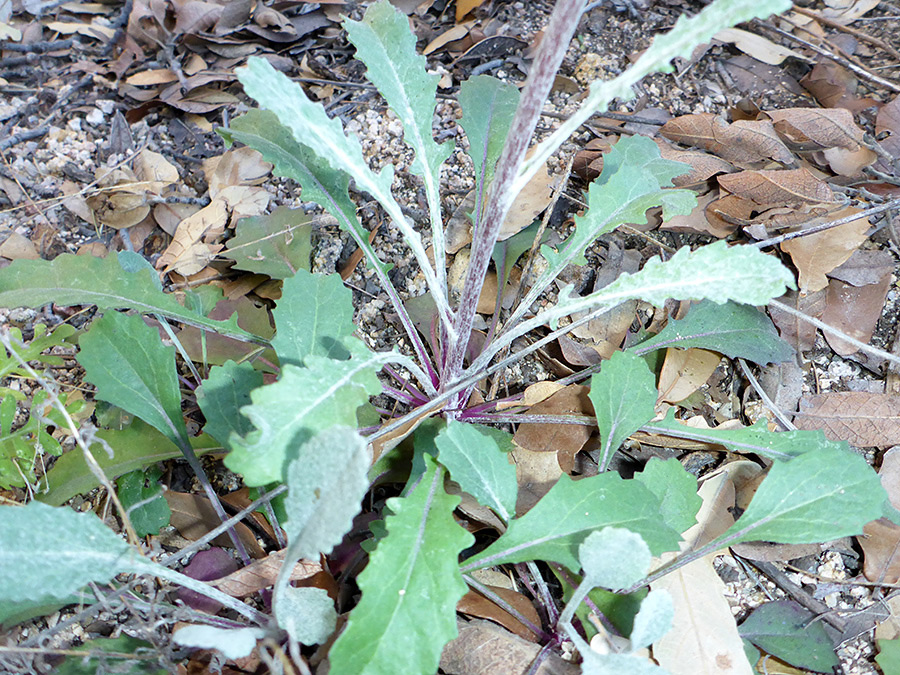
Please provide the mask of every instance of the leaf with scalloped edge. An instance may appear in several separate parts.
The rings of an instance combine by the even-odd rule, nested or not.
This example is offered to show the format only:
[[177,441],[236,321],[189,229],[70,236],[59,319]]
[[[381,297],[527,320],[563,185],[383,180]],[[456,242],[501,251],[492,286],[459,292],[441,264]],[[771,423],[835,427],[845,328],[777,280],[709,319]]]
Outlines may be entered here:
[[223,460],[228,468],[242,474],[245,484],[255,487],[282,480],[286,465],[296,457],[298,448],[314,434],[336,425],[355,427],[357,408],[367,402],[369,397],[380,393],[381,385],[376,375],[385,359],[359,346],[351,347],[352,359],[343,361],[312,355],[306,358],[304,368],[288,364],[283,367],[279,381],[255,389],[251,394],[252,404],[240,409],[254,424],[254,430],[242,438],[233,434],[229,442],[233,449]]
[[346,627],[329,652],[332,669],[344,675],[394,673],[400,671],[412,673],[436,673],[443,646],[457,635],[455,606],[467,590],[457,563],[459,552],[474,543],[474,537],[454,522],[453,511],[461,499],[444,492],[444,471],[430,455],[424,457],[426,470],[417,486],[404,498],[392,498],[386,503],[392,514],[386,517],[387,536],[381,540],[358,579],[363,598],[350,614]]

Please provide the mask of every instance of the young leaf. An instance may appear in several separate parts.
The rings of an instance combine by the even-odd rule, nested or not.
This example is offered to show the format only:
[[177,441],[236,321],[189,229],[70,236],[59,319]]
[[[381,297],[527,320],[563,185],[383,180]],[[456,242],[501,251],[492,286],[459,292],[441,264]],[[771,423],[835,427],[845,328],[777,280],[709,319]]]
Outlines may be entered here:
[[270,276],[275,279],[284,279],[293,275],[297,270],[310,268],[310,257],[312,249],[311,237],[312,231],[311,220],[302,210],[281,206],[268,215],[241,218],[235,227],[235,235],[226,242],[226,250],[219,255],[234,260],[236,268]]
[[[92,444],[90,451],[106,476],[112,479],[134,470],[143,468],[165,460],[181,457],[183,452],[165,436],[139,419],[135,419],[129,426],[121,430],[101,429],[95,433],[95,438],[103,442]],[[98,479],[87,465],[83,452],[65,452],[55,463],[45,477],[50,489],[45,493],[38,493],[35,499],[52,506],[60,506],[77,494],[86,494],[99,485]],[[208,433],[191,438],[191,445],[198,456],[222,448]],[[107,447],[112,454],[107,454]]]
[[353,519],[361,509],[361,501],[370,485],[366,476],[372,458],[367,443],[352,427],[336,426],[319,432],[298,448],[296,457],[290,461],[285,476],[289,489],[284,505],[288,518],[284,528],[290,542],[290,551],[298,558],[317,560],[321,554],[329,554],[351,528]]
[[288,586],[275,598],[274,608],[280,626],[285,629],[292,638],[305,645],[323,644],[335,630],[337,617],[333,601],[324,589],[312,587],[297,587]]
[[434,292],[434,297],[442,316],[449,317],[451,313],[445,296],[439,291],[443,287],[438,282],[419,233],[412,227],[391,192],[393,168],[389,163],[378,175],[371,170],[365,160],[358,139],[346,136],[339,120],[329,118],[322,106],[309,100],[298,85],[274,69],[264,58],[250,57],[246,67],[238,68],[236,73],[246,92],[263,107],[275,113],[282,124],[288,128],[297,142],[308,147],[315,154],[314,162],[326,163],[337,171],[345,173],[355,180],[358,189],[369,192],[385,209],[403,233],[404,238],[416,257],[428,285]]
[[227,468],[242,474],[247,486],[259,486],[282,480],[285,465],[294,458],[297,447],[317,432],[336,425],[355,426],[357,408],[382,389],[376,374],[384,358],[360,348],[363,352],[346,361],[338,361],[314,355],[306,357],[304,369],[288,364],[282,370],[280,380],[256,389],[251,394],[252,404],[240,410],[253,422],[255,430],[243,437],[232,436],[230,443],[233,449],[224,459]]
[[878,476],[862,456],[847,451],[829,448],[813,453],[806,453],[789,461],[775,462],[755,494],[748,508],[735,524],[720,537],[718,541],[727,541],[728,545],[743,541],[765,541],[794,544],[822,542],[861,533],[865,524],[880,517],[886,496]]
[[405,141],[415,149],[415,158],[409,170],[423,178],[432,217],[432,227],[438,261],[439,277],[443,275],[443,228],[440,209],[440,170],[443,163],[452,153],[453,143],[438,144],[433,140],[432,129],[439,75],[426,74],[426,58],[416,53],[416,38],[411,31],[407,17],[401,13],[387,0],[381,0],[369,6],[362,21],[344,20],[344,26],[349,40],[356,48],[356,55],[368,68],[367,77],[374,84],[403,124]]
[[660,500],[660,517],[665,524],[677,532],[683,533],[696,523],[696,516],[702,504],[702,499],[698,494],[697,479],[686,471],[680,462],[674,458],[664,460],[654,457],[648,461],[642,472],[635,474],[634,479],[640,482]]
[[674,615],[674,607],[671,595],[666,590],[652,590],[642,602],[639,611],[634,621],[634,627],[630,636],[632,652],[651,645],[658,640],[671,628]]
[[637,356],[617,351],[602,366],[601,372],[592,376],[589,397],[593,405],[600,434],[601,454],[598,464],[600,472],[606,471],[614,454],[628,437],[654,416],[657,397],[655,378],[645,362]]
[[230,660],[239,659],[250,655],[259,640],[265,637],[266,633],[263,629],[251,627],[226,629],[205,625],[186,625],[173,632],[172,639],[178,645],[203,649],[215,649],[222,653],[225,658]]
[[483,567],[504,563],[541,560],[558,562],[572,569],[578,569],[577,549],[590,532],[608,526],[624,527],[641,535],[654,555],[677,549],[681,536],[659,521],[659,502],[655,496],[637,481],[622,479],[618,474],[606,473],[574,481],[564,474],[547,494],[525,515],[510,522],[508,530],[485,550],[465,562],[462,568],[464,572]]
[[732,358],[744,358],[762,365],[782,362],[792,357],[794,352],[791,346],[780,337],[772,322],[765,314],[754,307],[733,302],[717,305],[710,301],[704,301],[693,306],[682,320],[672,319],[659,334],[633,347],[629,351],[642,355],[654,350],[670,347],[686,348],[697,347],[718,352]]
[[282,296],[273,312],[277,332],[271,343],[282,365],[288,363],[300,366],[308,355],[314,354],[334,359],[345,359],[349,354],[342,341],[354,333],[352,292],[345,287],[339,275],[318,275],[299,269],[297,273],[283,282]]
[[331,667],[342,675],[395,673],[400,663],[405,673],[431,673],[436,671],[443,646],[457,634],[454,606],[467,590],[457,565],[458,552],[472,544],[474,537],[456,524],[452,514],[460,499],[443,491],[444,471],[430,456],[426,456],[427,471],[418,485],[407,497],[388,499],[388,506],[393,513],[386,520],[388,535],[379,544],[359,578],[363,598],[350,615],[347,626],[330,651]]
[[818,430],[812,431],[799,430],[774,433],[769,431],[764,420],[759,421],[751,427],[736,429],[706,429],[691,427],[676,421],[674,409],[670,409],[665,419],[648,423],[642,426],[642,430],[648,433],[688,439],[713,444],[722,445],[732,452],[747,454],[757,454],[775,460],[787,460],[808,453],[817,454],[830,449],[847,451],[848,446],[846,442],[832,441],[826,438],[823,432]]
[[650,567],[652,556],[648,546],[640,536],[628,529],[616,527],[607,527],[589,534],[579,547],[579,561],[583,570],[585,581],[593,586],[600,586],[610,589],[627,588],[641,580],[646,574]]
[[449,471],[452,479],[458,483],[462,489],[476,498],[480,503],[493,509],[505,523],[514,515],[517,495],[516,467],[509,463],[506,452],[502,451],[492,436],[481,431],[479,426],[449,419],[446,427],[439,432],[434,441],[439,451],[439,460]]
[[[70,338],[77,333],[77,328],[68,324],[61,324],[49,333],[46,324],[36,323],[33,329],[33,337],[27,341],[23,340],[21,330],[13,326],[9,326],[9,338],[18,355],[26,362],[39,361],[41,364],[63,366],[63,360],[61,356],[41,353],[56,346],[67,346],[71,344]],[[0,349],[0,380],[7,378],[14,374],[23,377],[28,376],[16,358],[5,349]]]
[[67,597],[90,582],[105,583],[128,567],[128,560],[137,555],[126,542],[111,531],[93,513],[78,513],[67,508],[54,508],[38,502],[32,502],[23,507],[0,506],[0,605],[10,602],[33,601]]
[[52,302],[59,305],[97,305],[100,310],[130,308],[142,313],[154,313],[179,321],[243,340],[261,342],[260,338],[239,328],[234,318],[227,321],[216,321],[189,310],[178,303],[172,295],[163,293],[159,286],[159,278],[151,268],[136,266],[125,252],[103,258],[82,255],[62,254],[51,261],[18,259],[0,271],[0,307],[26,307],[37,308]]
[[153,466],[146,471],[136,470],[122,476],[117,480],[118,496],[123,506],[127,510],[136,534],[141,537],[149,535],[158,535],[160,528],[169,524],[171,513],[169,506],[162,494],[158,482],[162,474],[161,468]]
[[187,432],[181,412],[181,400],[174,360],[175,348],[162,345],[157,330],[147,325],[139,315],[128,315],[117,312],[109,312],[93,322],[88,332],[80,339],[80,351],[76,358],[85,369],[85,379],[97,388],[96,396],[117,406],[142,419],[168,437],[172,442],[181,447],[189,444]]
[[469,143],[469,155],[474,163],[477,195],[475,209],[475,214],[479,213],[494,173],[495,166],[502,150],[519,101],[519,91],[516,86],[487,75],[479,75],[468,79],[461,83],[458,98],[462,114],[459,123],[465,132]]
[[740,635],[768,653],[796,667],[823,673],[831,673],[840,663],[834,652],[835,647],[834,642],[829,638],[822,621],[816,621],[813,613],[788,600],[765,603],[754,610],[739,627]]
[[[502,292],[509,280],[510,274],[516,263],[523,253],[530,250],[541,223],[537,221],[514,235],[502,241],[498,241],[495,245],[492,253],[492,257],[498,277],[498,292]],[[549,238],[551,232],[545,231],[541,239],[542,244]]]
[[209,375],[196,391],[196,400],[206,420],[203,430],[227,448],[231,433],[241,436],[253,431],[251,421],[239,413],[242,407],[251,403],[250,392],[263,385],[263,375],[250,364],[245,362],[239,364],[229,360],[222,366],[215,366],[210,369]]

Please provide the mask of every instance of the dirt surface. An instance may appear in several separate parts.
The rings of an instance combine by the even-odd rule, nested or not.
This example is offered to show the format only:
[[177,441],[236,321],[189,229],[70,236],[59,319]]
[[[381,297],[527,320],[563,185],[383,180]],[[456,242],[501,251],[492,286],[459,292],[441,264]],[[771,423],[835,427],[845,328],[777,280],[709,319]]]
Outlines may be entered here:
[[[0,45],[0,260],[134,249],[156,265],[171,243],[173,220],[153,211],[125,230],[98,222],[95,197],[104,169],[124,165],[143,148],[159,154],[178,170],[178,193],[149,203],[183,214],[209,203],[209,171],[204,161],[222,156],[227,147],[215,130],[252,106],[232,74],[250,53],[266,55],[274,65],[299,81],[357,136],[373,166],[395,165],[395,195],[414,220],[423,224],[427,210],[421,185],[405,171],[413,157],[401,140],[401,125],[366,81],[338,22],[338,12],[359,20],[368,3],[323,4],[284,2],[295,35],[248,20],[250,28],[214,36],[196,27],[173,28],[178,17],[171,4],[161,23],[149,3],[38,3],[13,1],[10,21],[23,35]],[[675,72],[646,78],[631,101],[618,102],[612,112],[636,116],[637,122],[613,115],[596,119],[564,145],[548,169],[565,187],[550,225],[562,239],[584,199],[585,176],[565,172],[572,158],[592,141],[615,139],[621,132],[657,135],[663,121],[697,112],[730,115],[797,108],[850,106],[861,129],[875,139],[892,132],[875,129],[879,106],[893,101],[897,93],[864,75],[834,80],[831,105],[800,84],[824,57],[771,29],[792,30],[788,22],[744,27],[796,51],[779,65],[765,64],[727,43],[715,42],[675,66]],[[458,136],[458,82],[473,74],[486,73],[520,84],[525,82],[533,49],[553,3],[496,1],[484,3],[467,17],[462,39],[429,53],[429,68],[443,76],[434,126],[437,139]],[[581,21],[538,133],[549,133],[578,106],[590,81],[619,75],[659,32],[671,27],[681,13],[700,11],[702,4],[672,0],[638,6],[595,3]],[[863,577],[860,545],[851,539],[791,557],[783,576],[773,578],[728,555],[716,564],[738,619],[766,601],[790,596],[784,578],[829,616],[844,618],[879,604],[888,590]],[[313,269],[320,272],[344,271],[355,296],[360,333],[373,348],[408,347],[370,268],[347,266],[356,245],[287,181],[269,177],[260,182],[267,195],[265,212],[284,204],[315,215]],[[760,373],[766,391],[791,413],[802,394],[844,391],[897,393],[885,363],[859,352],[839,356],[819,332],[794,364]],[[683,227],[679,230],[630,231],[605,237],[588,254],[592,269],[571,272],[588,289],[609,256],[625,249],[641,261],[663,250],[712,241],[711,233]],[[761,412],[759,398],[735,364],[725,361],[699,391],[694,410],[716,423],[735,418],[752,423]],[[895,347],[900,311],[896,269],[899,244],[891,214],[873,219],[862,250],[887,252],[893,268],[869,341],[888,351]],[[360,215],[383,259],[394,266],[390,276],[401,293],[413,298],[424,293],[424,281],[398,231],[373,205],[361,201]],[[815,33],[823,46],[835,47],[870,74],[895,82],[897,56],[840,28],[825,24]],[[175,288],[214,281],[262,306],[274,297],[264,278],[249,281],[220,257],[198,273],[170,274],[164,280]],[[396,2],[408,13],[422,50],[455,26],[453,5],[438,2]],[[877,171],[854,179],[816,171],[850,201],[875,184],[886,199],[898,195],[896,165],[881,163]],[[462,135],[442,177],[447,218],[459,206],[471,186],[471,165]],[[76,623],[41,645],[66,648],[91,635],[117,635],[134,617],[109,609],[85,625]],[[900,8],[883,1],[848,26],[897,50]],[[843,673],[875,673],[872,621],[840,648]],[[563,372],[558,352],[506,372],[504,386],[513,390]],[[4,312],[2,321],[22,328],[26,338],[38,320],[52,325],[72,318],[61,308]],[[24,645],[65,617],[58,614],[14,629],[6,639]],[[874,443],[860,448],[877,467],[887,445]],[[55,374],[64,384],[78,384],[79,371],[73,364]],[[226,471],[215,482],[225,492],[238,486]],[[645,324],[653,320],[652,308],[640,306],[635,312]],[[83,510],[100,506],[89,496],[74,503]],[[24,492],[13,489],[2,496],[21,502]],[[159,545],[178,546],[178,536],[171,534]],[[226,242],[233,230],[228,226],[217,241]],[[740,229],[730,238],[750,240]]]

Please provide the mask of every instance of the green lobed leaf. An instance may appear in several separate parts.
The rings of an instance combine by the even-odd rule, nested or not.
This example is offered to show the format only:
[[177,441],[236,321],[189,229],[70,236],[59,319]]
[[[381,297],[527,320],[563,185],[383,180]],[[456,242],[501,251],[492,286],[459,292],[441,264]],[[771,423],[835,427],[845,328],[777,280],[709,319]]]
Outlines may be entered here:
[[239,363],[229,360],[222,366],[215,366],[210,369],[209,375],[196,391],[196,400],[206,420],[203,430],[227,448],[231,433],[241,436],[251,432],[253,427],[250,420],[239,413],[242,407],[251,403],[250,392],[263,384],[263,375],[247,362]]
[[[69,324],[60,324],[53,331],[49,331],[47,325],[40,323],[35,323],[33,329],[33,337],[27,341],[23,340],[21,330],[13,326],[9,326],[9,338],[18,355],[26,362],[38,361],[42,364],[54,366],[60,366],[64,364],[63,358],[58,355],[42,353],[54,347],[69,346],[74,342],[70,339],[79,331]],[[27,373],[21,366],[19,361],[5,349],[0,349],[0,380],[13,376],[28,377]]]
[[157,466],[153,466],[145,471],[136,470],[123,475],[117,480],[117,493],[122,504],[128,513],[135,532],[138,536],[157,535],[160,529],[170,523],[171,511],[158,483],[163,471]]
[[[485,198],[517,108],[520,96],[517,86],[487,75],[477,75],[462,82],[460,86],[458,100],[462,113],[459,123],[465,132],[469,143],[468,153],[474,164],[477,195],[476,202],[476,214],[479,205]],[[526,249],[530,248],[531,240],[529,240]]]
[[[181,457],[184,453],[165,436],[139,419],[135,419],[129,426],[123,429],[101,429],[94,434],[95,438],[103,442],[91,444],[90,452],[108,478],[113,479],[131,471],[149,466],[161,461]],[[36,494],[35,499],[52,506],[59,506],[78,494],[86,494],[99,485],[99,481],[88,466],[82,451],[71,451],[63,454],[54,464],[45,477],[49,487],[48,492]],[[221,449],[221,445],[206,433],[189,439],[197,456]],[[107,453],[106,447],[112,452],[112,457]]]
[[105,258],[81,255],[63,254],[51,261],[41,260],[17,260],[0,271],[0,307],[26,307],[37,308],[49,303],[66,306],[77,305],[95,305],[102,310],[128,308],[147,314],[152,313],[243,340],[262,342],[260,338],[238,327],[235,319],[217,321],[209,319],[180,305],[173,295],[164,293],[160,288],[158,275],[151,268],[134,265],[133,258],[122,252],[118,256],[110,255]]
[[[32,398],[27,421],[12,432],[18,407],[16,392],[0,387],[0,488],[23,487],[34,484],[35,480],[34,468],[39,455],[44,454],[59,456],[63,451],[59,441],[48,431],[48,427],[67,428],[67,423],[63,415],[50,401],[46,390],[38,390]],[[71,417],[77,421],[91,413],[83,398],[68,402],[69,393],[59,393],[59,399]]]
[[23,507],[0,506],[0,605],[8,602],[39,601],[55,598],[65,598],[90,582],[105,583],[128,567],[131,559],[138,556],[126,542],[111,531],[92,513],[77,513],[67,508],[54,508],[38,502],[32,502]]
[[288,464],[285,477],[289,490],[283,504],[288,518],[284,528],[290,542],[289,555],[314,560],[325,554],[329,554],[351,528],[354,517],[361,511],[361,502],[369,486],[367,474],[371,461],[371,454],[366,441],[353,427],[335,426],[321,430],[300,446],[294,459]]
[[575,219],[575,231],[563,244],[558,252],[547,246],[542,247],[542,253],[551,268],[545,275],[555,278],[563,267],[570,263],[584,266],[587,262],[583,255],[586,248],[600,236],[625,223],[640,224],[646,223],[646,210],[662,205],[664,221],[674,215],[687,215],[696,205],[696,194],[691,190],[671,189],[673,178],[688,172],[691,168],[686,164],[661,158],[659,147],[648,137],[635,135],[621,138],[603,157],[604,163],[601,175],[589,185],[588,208],[585,214]]
[[223,460],[228,468],[242,474],[247,486],[259,486],[282,480],[287,463],[295,457],[299,447],[315,433],[336,425],[355,427],[357,408],[368,401],[368,397],[381,392],[381,386],[376,374],[384,359],[360,347],[350,360],[340,361],[313,355],[306,358],[304,369],[290,364],[283,367],[278,382],[255,389],[251,394],[252,403],[241,410],[254,424],[255,430],[243,437],[232,436],[230,442],[233,449]]
[[880,517],[886,494],[877,475],[862,456],[849,451],[828,448],[815,452],[809,452],[788,461],[775,462],[755,494],[748,508],[735,524],[720,537],[730,545],[742,541],[765,541],[794,544],[821,542],[861,533],[865,524]]
[[234,260],[236,268],[270,276],[274,279],[285,279],[301,269],[309,269],[312,249],[311,236],[312,232],[311,219],[300,209],[280,206],[270,214],[243,218],[236,223],[234,236],[227,241],[225,250],[219,255]]
[[231,121],[229,129],[216,129],[229,145],[236,140],[258,150],[265,160],[274,165],[273,174],[291,179],[300,184],[304,199],[317,203],[338,220],[339,225],[353,236],[354,241],[364,250],[368,263],[384,278],[389,268],[380,260],[369,242],[369,233],[361,225],[356,215],[356,206],[348,197],[349,175],[340,170],[333,168],[328,162],[320,161],[311,149],[297,142],[289,129],[282,124],[274,113],[261,110],[250,110],[246,114]]
[[274,600],[274,610],[279,619],[279,625],[295,640],[305,645],[323,644],[335,630],[337,617],[333,601],[325,589],[310,587],[296,587],[287,586]]
[[642,472],[634,474],[634,479],[641,483],[660,500],[660,516],[663,522],[676,532],[683,533],[696,523],[696,516],[702,504],[702,499],[698,493],[697,479],[685,470],[681,462],[674,458],[663,460],[656,457],[649,459]]
[[457,564],[459,552],[472,544],[475,538],[455,523],[452,513],[461,500],[443,490],[444,471],[431,456],[426,456],[427,471],[417,487],[404,498],[390,498],[387,503],[392,513],[386,520],[388,534],[378,545],[358,580],[362,593],[362,600],[350,614],[346,628],[329,652],[332,670],[347,675],[359,673],[393,675],[401,664],[404,673],[436,673],[442,647],[457,635],[455,606],[467,590]]
[[346,359],[349,353],[343,343],[344,339],[353,335],[356,329],[353,319],[352,291],[345,287],[340,276],[336,274],[326,275],[314,274],[305,270],[299,270],[296,275],[284,280],[282,294],[273,313],[277,330],[275,337],[271,341],[281,364],[302,365],[306,357],[311,354],[337,359]]
[[790,600],[766,602],[752,611],[739,628],[739,635],[768,653],[796,667],[823,673],[831,673],[840,663],[834,651],[835,645],[828,635],[821,621],[816,621],[816,615]]
[[790,359],[794,353],[793,348],[779,336],[772,322],[765,314],[754,307],[729,301],[721,306],[707,300],[692,306],[683,319],[671,319],[659,334],[633,347],[629,351],[642,355],[654,350],[671,347],[686,348],[697,347],[718,352],[732,358],[744,358],[759,364],[779,363]]
[[147,325],[139,315],[128,315],[117,312],[109,312],[93,322],[89,330],[80,340],[80,351],[76,358],[85,370],[85,379],[96,387],[96,397],[109,402],[140,418],[168,437],[172,442],[181,447],[189,444],[187,432],[181,411],[181,398],[174,361],[175,347],[164,347],[156,329]]
[[415,158],[409,170],[423,178],[427,190],[438,196],[441,164],[452,154],[453,143],[438,144],[433,140],[432,131],[439,75],[426,73],[426,58],[416,52],[416,38],[411,31],[407,17],[401,13],[387,0],[381,0],[369,6],[362,21],[344,20],[343,24],[349,40],[356,48],[356,57],[367,66],[367,77],[377,88],[404,126],[404,138],[415,151]]
[[653,418],[658,394],[654,376],[644,360],[637,356],[626,352],[617,351],[603,364],[600,373],[592,375],[589,397],[594,409],[599,431],[601,454],[598,464],[600,472],[606,471],[613,455],[628,437]]
[[507,532],[483,551],[464,563],[463,571],[504,563],[538,560],[558,562],[572,569],[578,569],[577,549],[583,540],[593,531],[609,526],[623,527],[641,535],[654,555],[678,549],[680,535],[659,521],[659,503],[655,495],[635,480],[623,480],[618,474],[608,472],[574,481],[564,473],[547,494],[526,514],[511,521]]
[[624,528],[614,527],[606,527],[588,535],[578,548],[578,558],[584,574],[585,580],[593,586],[600,586],[610,589],[627,588],[644,578],[649,570],[652,558],[649,548],[640,535]]
[[452,479],[458,483],[462,489],[472,495],[482,504],[491,508],[505,523],[514,515],[517,496],[517,483],[515,466],[510,463],[506,452],[502,451],[492,435],[484,432],[480,426],[450,419],[433,440],[439,451],[438,459],[449,471]]
[[828,440],[820,430],[803,430],[779,432],[775,433],[768,430],[766,422],[762,419],[752,426],[738,429],[706,429],[691,427],[676,421],[674,409],[670,409],[663,420],[650,422],[642,426],[642,430],[648,433],[657,434],[721,445],[733,452],[745,454],[756,454],[775,460],[787,460],[809,453],[814,454],[831,450],[847,451],[850,446],[845,442]]

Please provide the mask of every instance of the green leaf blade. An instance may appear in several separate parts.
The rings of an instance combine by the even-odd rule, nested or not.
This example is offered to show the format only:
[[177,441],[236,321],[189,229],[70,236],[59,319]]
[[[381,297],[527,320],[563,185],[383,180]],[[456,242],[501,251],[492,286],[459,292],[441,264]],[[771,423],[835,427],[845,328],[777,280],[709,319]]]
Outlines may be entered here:
[[293,275],[297,270],[310,268],[310,257],[312,250],[311,236],[312,232],[311,220],[302,210],[281,206],[268,215],[241,218],[235,227],[235,235],[226,242],[226,250],[219,255],[235,260],[235,268],[269,276],[274,279],[284,279]]
[[730,301],[721,306],[709,301],[704,301],[691,308],[683,319],[672,319],[659,334],[631,348],[634,353],[642,355],[651,351],[670,347],[687,348],[696,347],[719,352],[730,358],[744,358],[762,365],[786,361],[794,355],[793,349],[780,337],[771,320],[762,312],[751,306]]
[[93,514],[75,512],[66,508],[54,508],[38,502],[32,502],[23,507],[0,506],[0,604],[7,602],[37,601],[55,598],[65,598],[90,582],[105,583],[124,570],[129,569],[131,558],[138,557],[128,544],[113,533]]
[[148,471],[135,470],[120,477],[117,482],[117,490],[119,498],[124,508],[128,511],[131,522],[137,536],[157,535],[160,529],[170,523],[171,511],[158,484],[162,471],[157,467],[151,467]]
[[426,58],[416,52],[416,39],[410,30],[408,19],[387,0],[382,0],[369,6],[362,21],[345,20],[343,25],[350,41],[357,49],[356,55],[368,68],[367,77],[378,89],[403,125],[405,140],[414,148],[416,156],[409,170],[424,179],[428,190],[437,196],[439,188],[440,166],[452,154],[453,143],[438,144],[433,140],[432,129],[439,76],[426,74]]
[[480,503],[493,509],[505,523],[514,515],[517,495],[516,470],[494,439],[479,430],[478,426],[449,419],[447,426],[438,433],[434,441],[439,451],[438,459],[449,471],[452,479],[458,483],[462,489],[476,498]]
[[683,533],[696,523],[696,516],[702,504],[702,499],[698,493],[697,479],[685,470],[681,462],[674,458],[663,460],[655,457],[648,461],[642,472],[635,474],[634,479],[640,482],[658,498],[661,506],[660,515],[664,523],[676,532]]
[[358,351],[363,352],[346,361],[338,361],[314,355],[307,357],[304,369],[290,364],[283,367],[279,381],[253,390],[251,397],[252,403],[241,410],[254,424],[255,430],[243,437],[232,436],[230,442],[233,449],[224,460],[227,467],[242,474],[247,485],[255,487],[282,480],[287,463],[295,456],[298,447],[316,433],[336,425],[355,427],[357,408],[368,401],[368,397],[381,392],[381,385],[376,375],[383,361],[380,357],[360,347]]
[[443,491],[444,472],[430,456],[425,456],[427,470],[419,484],[406,498],[393,498],[387,503],[393,512],[386,520],[388,535],[379,544],[359,578],[362,600],[350,615],[347,626],[330,651],[332,669],[345,675],[395,673],[400,663],[404,672],[429,673],[436,672],[442,647],[457,634],[454,606],[467,590],[457,564],[458,553],[471,544],[475,538],[454,522],[452,512],[461,500]]
[[273,312],[277,331],[271,342],[282,365],[289,363],[299,367],[310,354],[336,359],[345,359],[349,354],[343,343],[344,339],[352,336],[356,329],[353,319],[354,312],[351,291],[345,287],[339,275],[320,275],[299,269],[296,275],[284,280],[282,296]]
[[135,265],[132,259],[123,252],[103,258],[63,254],[51,261],[41,260],[17,260],[0,271],[0,307],[24,307],[37,308],[50,303],[67,306],[80,305],[95,305],[102,310],[129,308],[145,314],[159,314],[168,318],[211,330],[240,339],[261,342],[260,338],[238,327],[234,317],[228,321],[216,321],[189,310],[178,303],[174,296],[164,293],[159,286],[159,278],[147,262],[142,266]]
[[609,526],[626,528],[640,535],[655,555],[678,548],[680,535],[659,522],[659,503],[654,494],[636,481],[622,479],[618,474],[606,473],[574,481],[564,474],[554,486],[533,508],[520,518],[512,520],[507,531],[486,549],[464,564],[463,571],[504,563],[529,561],[537,559],[558,562],[572,569],[579,569],[577,548],[591,532]]
[[835,645],[828,635],[822,623],[815,620],[815,615],[792,601],[781,600],[765,603],[752,611],[739,628],[739,635],[768,653],[796,667],[823,673],[831,673],[840,663],[834,651]]
[[251,403],[250,392],[263,385],[263,375],[247,362],[239,363],[229,360],[222,366],[215,366],[210,369],[209,376],[201,384],[196,393],[197,402],[206,419],[203,430],[227,448],[232,433],[242,436],[252,431],[252,423],[240,413],[242,407]]
[[830,448],[816,453],[806,453],[789,461],[775,463],[755,494],[748,508],[733,526],[719,538],[731,544],[743,541],[766,541],[791,544],[816,543],[862,533],[865,524],[880,517],[886,496],[878,476],[861,456],[851,452]]
[[613,455],[626,439],[654,416],[657,397],[655,378],[646,363],[638,356],[619,351],[614,353],[602,366],[601,372],[592,376],[589,397],[593,405],[600,433],[601,453],[598,465],[601,472],[606,470]]
[[140,418],[158,430],[181,448],[189,444],[187,432],[181,412],[181,400],[174,360],[175,348],[162,345],[157,330],[147,325],[138,314],[130,316],[116,312],[110,312],[93,322],[88,332],[80,340],[80,352],[76,358],[85,369],[85,379],[97,388],[96,396]]

